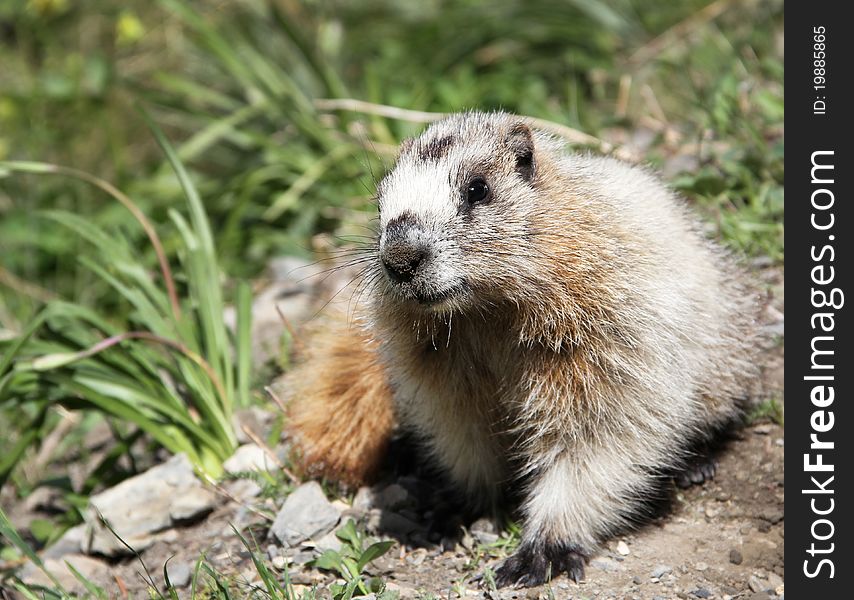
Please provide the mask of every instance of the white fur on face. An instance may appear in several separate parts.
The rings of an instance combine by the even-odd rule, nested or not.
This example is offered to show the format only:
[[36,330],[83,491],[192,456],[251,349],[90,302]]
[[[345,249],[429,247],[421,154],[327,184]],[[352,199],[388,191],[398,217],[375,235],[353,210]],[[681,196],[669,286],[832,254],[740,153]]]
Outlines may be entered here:
[[[459,257],[459,248],[447,230],[458,216],[460,192],[451,185],[447,161],[442,160],[428,164],[418,164],[396,169],[384,183],[380,204],[380,222],[381,226],[380,247],[384,246],[386,239],[386,227],[393,220],[405,214],[414,216],[416,224],[406,235],[412,244],[421,243],[430,249],[430,257],[419,269],[419,273],[411,284],[404,286],[419,290],[423,293],[440,293],[459,285],[461,280],[460,270],[455,266]],[[433,308],[442,308],[439,304]]]
[[451,187],[448,162],[444,159],[430,164],[408,164],[402,168],[400,166],[385,180],[380,201],[380,222],[383,231],[388,223],[404,213],[409,213],[415,216],[420,224],[426,229],[435,231],[453,220],[457,214],[460,200],[459,191]]

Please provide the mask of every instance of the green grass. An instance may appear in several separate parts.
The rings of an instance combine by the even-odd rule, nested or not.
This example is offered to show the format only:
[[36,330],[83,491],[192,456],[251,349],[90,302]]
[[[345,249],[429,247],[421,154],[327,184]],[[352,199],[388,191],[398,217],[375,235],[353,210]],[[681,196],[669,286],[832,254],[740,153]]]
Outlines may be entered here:
[[782,426],[784,425],[784,408],[781,399],[773,397],[763,401],[758,405],[747,415],[746,419],[747,423],[751,424],[767,420]]
[[186,194],[189,222],[176,209],[169,213],[175,228],[180,231],[184,245],[180,250],[185,297],[181,298],[157,233],[132,200],[103,181],[81,172],[42,163],[0,161],[0,167],[10,172],[67,175],[86,180],[110,194],[133,214],[155,247],[161,269],[157,280],[145,269],[123,237],[67,211],[45,211],[42,217],[88,241],[96,252],[79,257],[82,264],[111,287],[117,298],[129,307],[127,319],[118,323],[85,306],[60,300],[51,301],[21,333],[0,344],[0,408],[34,412],[33,420],[0,464],[0,485],[4,482],[30,446],[37,442],[49,409],[58,404],[77,409],[93,409],[137,427],[171,452],[185,452],[200,472],[215,478],[222,474],[221,464],[234,450],[237,442],[230,416],[237,407],[248,406],[251,350],[249,335],[251,297],[245,284],[239,285],[237,335],[232,337],[224,325],[219,266],[207,217],[192,181],[162,133],[151,123],[152,129]]

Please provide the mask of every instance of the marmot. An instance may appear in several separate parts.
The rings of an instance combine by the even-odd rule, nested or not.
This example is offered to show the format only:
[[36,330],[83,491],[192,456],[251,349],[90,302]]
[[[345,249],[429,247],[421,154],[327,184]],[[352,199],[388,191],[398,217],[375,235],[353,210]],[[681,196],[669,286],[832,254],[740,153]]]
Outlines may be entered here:
[[520,496],[523,533],[520,547],[496,571],[497,584],[537,585],[562,571],[577,582],[583,575],[585,562],[600,542],[640,517],[664,478],[686,468],[696,458],[691,450],[734,420],[754,370],[752,352],[754,304],[731,257],[701,234],[680,200],[649,172],[613,159],[565,153],[562,143],[522,118],[504,113],[468,112],[436,121],[418,138],[404,141],[394,167],[378,185],[379,229],[365,278],[366,291],[349,325],[329,326],[292,378],[291,424],[305,460],[321,467],[327,475],[352,481],[366,478],[376,466],[395,422],[414,435],[471,501],[487,507],[508,494]]

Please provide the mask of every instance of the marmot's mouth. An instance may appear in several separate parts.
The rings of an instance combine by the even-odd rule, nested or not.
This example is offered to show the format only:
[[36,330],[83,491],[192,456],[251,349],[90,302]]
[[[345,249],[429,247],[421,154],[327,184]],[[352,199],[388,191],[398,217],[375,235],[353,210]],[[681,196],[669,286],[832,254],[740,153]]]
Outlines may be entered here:
[[463,281],[453,286],[438,292],[430,292],[414,291],[413,294],[415,298],[421,305],[428,306],[439,304],[460,295],[466,290],[466,286]]

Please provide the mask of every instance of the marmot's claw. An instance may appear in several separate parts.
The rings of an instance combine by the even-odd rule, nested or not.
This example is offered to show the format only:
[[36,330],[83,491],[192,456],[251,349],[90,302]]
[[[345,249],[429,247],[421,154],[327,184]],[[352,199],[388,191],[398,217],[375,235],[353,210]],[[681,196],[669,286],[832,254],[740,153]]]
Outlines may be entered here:
[[575,544],[551,544],[544,547],[536,547],[523,544],[513,555],[506,559],[502,565],[496,570],[495,581],[498,587],[513,585],[520,587],[531,587],[540,585],[563,572],[571,579],[577,583],[584,578],[584,570],[587,557]]
[[674,481],[678,488],[687,488],[693,485],[699,485],[711,480],[715,477],[717,468],[717,463],[715,459],[711,457],[703,457],[693,461],[681,472],[674,476]]

